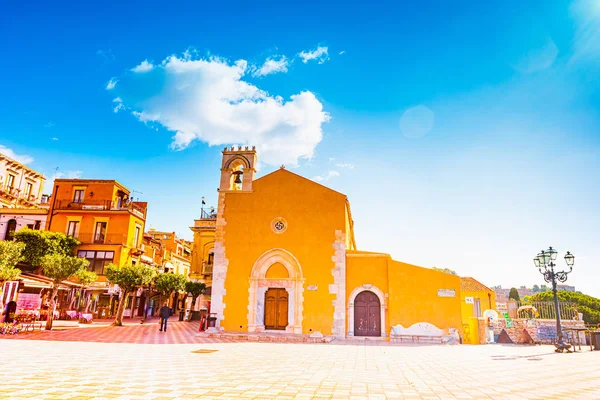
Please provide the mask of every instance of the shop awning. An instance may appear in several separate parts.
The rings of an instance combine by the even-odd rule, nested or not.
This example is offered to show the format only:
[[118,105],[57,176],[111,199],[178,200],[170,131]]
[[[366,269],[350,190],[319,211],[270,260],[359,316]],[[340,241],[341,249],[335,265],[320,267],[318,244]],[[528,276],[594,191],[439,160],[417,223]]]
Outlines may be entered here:
[[[39,288],[48,289],[52,287],[52,280],[47,277],[26,272],[22,272],[20,276],[19,280],[22,281],[25,287],[35,288]],[[69,289],[82,287],[82,285],[74,282],[68,281],[62,281],[59,285],[59,289]]]

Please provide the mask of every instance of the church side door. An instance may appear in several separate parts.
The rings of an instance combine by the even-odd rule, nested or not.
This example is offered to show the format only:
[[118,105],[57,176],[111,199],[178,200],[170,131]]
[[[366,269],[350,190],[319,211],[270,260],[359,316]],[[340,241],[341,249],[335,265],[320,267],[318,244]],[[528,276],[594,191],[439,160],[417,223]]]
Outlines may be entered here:
[[265,318],[264,316],[265,329],[274,330],[285,330],[288,324],[288,292],[283,288],[269,288],[265,294]]
[[354,302],[354,336],[381,336],[381,325],[380,302],[378,297],[373,292],[367,291],[362,291],[356,298]]

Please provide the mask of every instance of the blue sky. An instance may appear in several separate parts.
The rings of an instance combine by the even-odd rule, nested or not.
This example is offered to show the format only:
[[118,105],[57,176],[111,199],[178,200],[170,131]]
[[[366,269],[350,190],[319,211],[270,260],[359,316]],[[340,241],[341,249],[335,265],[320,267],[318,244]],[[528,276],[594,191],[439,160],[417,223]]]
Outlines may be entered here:
[[48,189],[58,167],[59,176],[116,179],[137,192],[135,196],[150,203],[148,225],[190,238],[189,226],[199,214],[201,196],[215,203],[221,151],[225,144],[258,145],[262,175],[285,163],[290,169],[347,194],[352,202],[359,248],[391,253],[396,259],[428,267],[447,267],[491,285],[528,285],[544,283],[530,259],[547,245],[576,254],[575,270],[568,281],[583,291],[600,297],[598,251],[600,240],[600,179],[600,1],[578,0],[544,3],[509,1],[501,5],[484,2],[422,2],[418,4],[348,2],[313,4],[227,2],[221,5],[193,2],[61,3],[5,2],[0,13],[0,88],[0,146],[49,177]]

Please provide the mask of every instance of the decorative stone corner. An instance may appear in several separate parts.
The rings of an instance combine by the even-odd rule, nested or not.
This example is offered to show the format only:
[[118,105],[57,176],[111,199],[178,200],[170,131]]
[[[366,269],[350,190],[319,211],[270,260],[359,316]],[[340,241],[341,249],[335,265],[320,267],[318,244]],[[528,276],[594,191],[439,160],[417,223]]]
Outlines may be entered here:
[[211,301],[211,311],[217,314],[216,327],[220,327],[221,320],[224,320],[224,308],[225,310],[224,296],[226,295],[225,282],[228,264],[228,260],[226,257],[226,248],[224,242],[224,237],[226,221],[224,217],[225,205],[225,193],[219,193],[216,226],[214,252],[214,258],[213,275]]
[[312,333],[308,336],[311,338],[323,338],[324,336],[320,331],[316,331]]
[[333,301],[334,309],[332,333],[335,338],[345,338],[346,311],[345,302],[346,290],[345,286],[346,282],[346,236],[344,232],[340,230],[335,230],[335,240],[333,244],[334,252],[332,259],[334,266],[332,270],[332,274],[334,278],[334,283],[329,285],[329,293],[336,296]]

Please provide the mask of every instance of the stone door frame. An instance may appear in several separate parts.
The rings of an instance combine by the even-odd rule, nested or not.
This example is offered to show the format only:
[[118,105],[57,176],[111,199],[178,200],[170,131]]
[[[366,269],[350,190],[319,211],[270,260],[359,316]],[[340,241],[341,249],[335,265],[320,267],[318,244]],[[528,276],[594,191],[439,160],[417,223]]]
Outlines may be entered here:
[[380,304],[381,333],[380,337],[387,337],[386,326],[386,317],[387,305],[386,298],[384,294],[380,289],[375,286],[368,284],[364,284],[361,286],[357,287],[351,292],[348,303],[348,309],[347,313],[348,317],[348,328],[347,337],[354,337],[354,302],[357,296],[361,293],[365,291],[369,291],[375,294],[379,298]]
[[[251,272],[248,302],[248,332],[261,332],[265,330],[264,321],[264,304],[266,291],[270,288],[285,288],[289,295],[288,300],[288,325],[284,332],[302,334],[303,306],[303,288],[304,280],[300,263],[289,251],[279,248],[269,250],[262,254],[254,264]],[[275,263],[280,263],[288,270],[288,278],[282,279],[266,279],[266,271]]]

